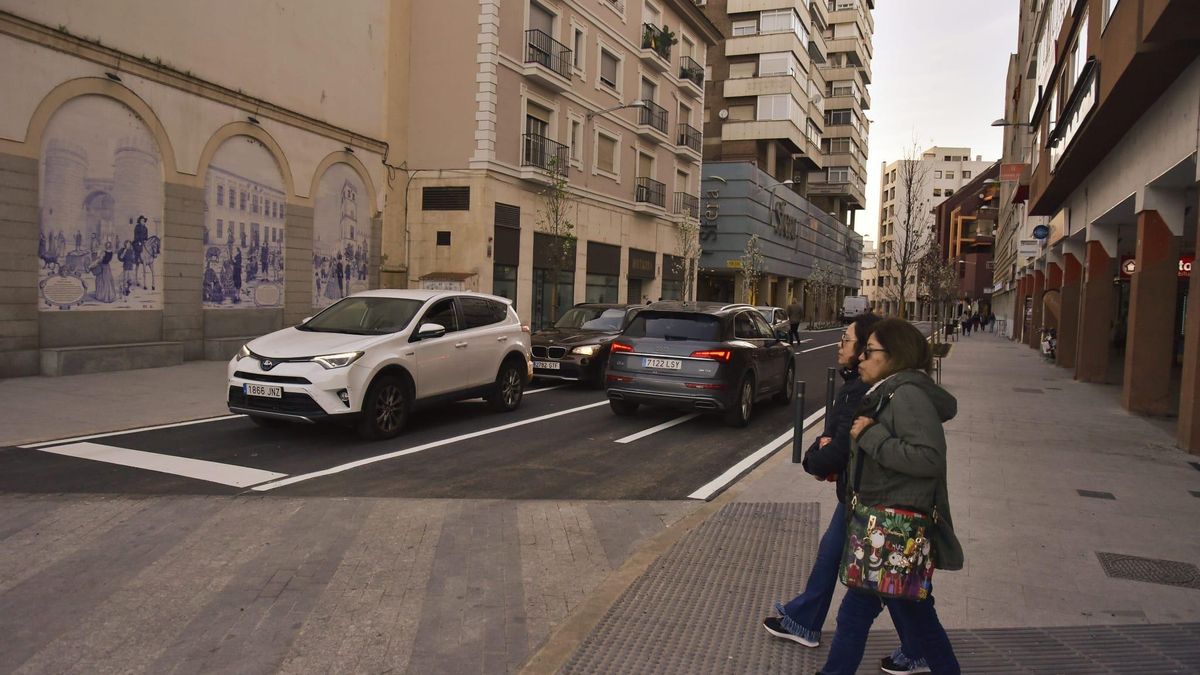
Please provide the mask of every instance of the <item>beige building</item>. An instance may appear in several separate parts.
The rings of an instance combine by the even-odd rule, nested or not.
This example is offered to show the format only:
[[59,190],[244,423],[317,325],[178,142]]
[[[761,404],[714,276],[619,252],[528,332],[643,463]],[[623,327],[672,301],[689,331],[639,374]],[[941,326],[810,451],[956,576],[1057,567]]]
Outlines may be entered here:
[[[934,146],[924,151],[912,170],[911,196],[906,184],[903,165],[910,160],[881,163],[881,180],[876,289],[878,300],[874,307],[886,315],[899,315],[901,301],[905,304],[905,317],[917,316],[917,295],[916,262],[925,251],[925,246],[933,237],[934,217],[933,212],[936,206],[993,164],[977,156],[972,161],[970,148]],[[908,259],[908,279],[901,298],[900,271]],[[906,232],[905,215],[910,198],[914,201],[911,222]],[[907,246],[908,231],[919,232],[913,246]]]
[[485,0],[478,2],[360,1],[353,10],[306,0],[278,7],[227,0],[188,5],[131,0],[109,3],[0,1],[0,213],[6,249],[0,260],[0,376],[86,372],[226,358],[248,339],[299,321],[349,293],[378,286],[467,288],[509,295],[526,320],[545,322],[545,239],[536,234],[550,157],[562,158],[578,245],[560,285],[563,305],[586,299],[621,300],[683,293],[678,254],[683,214],[696,214],[705,54],[720,36],[691,2]]
[[865,239],[864,241],[862,257],[860,295],[866,296],[870,307],[876,308],[880,299],[877,286],[878,278],[877,268],[878,264],[878,250],[873,240]]
[[[682,296],[680,222],[697,214],[701,151],[700,127],[706,50],[721,37],[692,2],[649,0],[501,0],[480,3],[413,3],[410,134],[406,157],[407,210],[402,230],[410,245],[387,260],[385,270],[406,271],[409,286],[468,288],[513,298],[520,315],[538,329],[575,301],[619,302]],[[558,241],[547,220],[548,169],[561,168],[571,200],[564,215],[573,223],[574,254],[555,264]],[[559,268],[559,309],[551,309],[554,268]]]

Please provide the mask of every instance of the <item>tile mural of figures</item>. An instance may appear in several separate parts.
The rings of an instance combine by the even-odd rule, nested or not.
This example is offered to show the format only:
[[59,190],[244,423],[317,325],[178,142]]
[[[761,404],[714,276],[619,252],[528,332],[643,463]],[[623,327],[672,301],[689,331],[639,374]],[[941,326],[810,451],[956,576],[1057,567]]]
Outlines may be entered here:
[[39,168],[39,308],[44,311],[162,309],[162,251],[164,193],[161,154],[145,123],[131,110],[114,99],[88,94],[68,101],[52,117],[45,132]]
[[368,289],[368,282],[371,205],[367,203],[367,192],[358,173],[345,163],[334,163],[324,173],[318,186],[315,204],[313,246],[313,308],[322,308],[347,295]]
[[282,178],[274,158],[261,142],[248,136],[234,136],[223,143],[215,154],[206,174],[205,187],[206,194],[202,299],[204,308],[249,308],[282,307],[284,298],[284,246],[286,203]]

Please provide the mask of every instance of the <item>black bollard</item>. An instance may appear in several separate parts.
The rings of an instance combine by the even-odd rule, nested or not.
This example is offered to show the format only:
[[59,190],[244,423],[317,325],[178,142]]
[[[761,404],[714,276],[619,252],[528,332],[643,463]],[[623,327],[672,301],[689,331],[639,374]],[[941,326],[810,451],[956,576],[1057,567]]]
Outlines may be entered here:
[[834,403],[837,368],[832,367],[827,368],[826,397],[826,411],[830,410]]
[[805,381],[798,379],[795,381],[794,422],[794,432],[792,450],[792,463],[801,463],[803,453],[802,440],[804,428]]

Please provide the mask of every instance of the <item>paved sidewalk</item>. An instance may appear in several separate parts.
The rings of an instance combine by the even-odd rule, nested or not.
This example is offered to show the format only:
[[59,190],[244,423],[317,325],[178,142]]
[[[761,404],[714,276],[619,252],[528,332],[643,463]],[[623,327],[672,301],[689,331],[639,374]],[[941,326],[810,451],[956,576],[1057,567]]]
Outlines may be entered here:
[[[1111,553],[1193,565],[1200,561],[1200,539],[1194,535],[1200,515],[1200,460],[1175,448],[1170,423],[1130,415],[1119,406],[1119,388],[1078,383],[1030,349],[989,333],[959,339],[945,363],[943,385],[959,399],[959,416],[948,424],[951,508],[967,561],[963,571],[935,574],[938,611],[956,643],[965,672],[1200,672],[1200,577],[1192,571],[1165,570],[1176,586],[1109,577],[1098,554]],[[835,503],[832,484],[812,480],[791,462],[787,447],[707,508],[707,521],[695,514],[651,543],[661,557],[631,561],[619,574],[632,581],[621,588],[603,588],[580,613],[599,617],[585,629],[570,618],[525,672],[636,672],[636,663],[657,663],[656,672],[810,672],[822,662],[827,647],[812,651],[768,637],[756,624],[771,611],[781,576],[791,575],[791,592],[801,590],[811,561],[798,566],[788,558],[809,557]],[[876,626],[861,673],[877,672],[874,659],[889,652],[896,641],[885,613]],[[820,517],[790,515],[789,507],[814,502],[820,504]],[[825,628],[830,638],[843,589],[839,590]],[[744,519],[738,528],[721,525],[732,518]],[[640,635],[664,630],[662,641]],[[561,633],[568,633],[574,645],[563,646]],[[1126,561],[1129,570],[1154,571]],[[740,504],[752,512],[728,510]],[[607,602],[606,614],[593,606]]]

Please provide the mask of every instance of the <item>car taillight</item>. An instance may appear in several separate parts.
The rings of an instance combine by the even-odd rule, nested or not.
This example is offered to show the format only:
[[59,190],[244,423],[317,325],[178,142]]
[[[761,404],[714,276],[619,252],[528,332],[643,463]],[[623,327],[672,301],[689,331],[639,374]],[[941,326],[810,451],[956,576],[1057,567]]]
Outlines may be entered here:
[[726,363],[730,361],[732,357],[732,350],[699,350],[691,353],[691,358],[699,358],[710,359]]
[[612,342],[610,347],[610,351],[614,353],[628,352],[632,352],[635,350],[632,346],[625,343],[617,342]]

